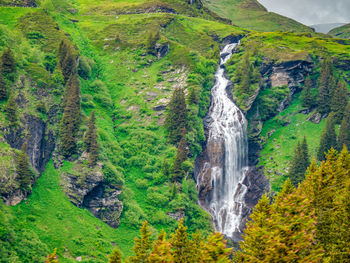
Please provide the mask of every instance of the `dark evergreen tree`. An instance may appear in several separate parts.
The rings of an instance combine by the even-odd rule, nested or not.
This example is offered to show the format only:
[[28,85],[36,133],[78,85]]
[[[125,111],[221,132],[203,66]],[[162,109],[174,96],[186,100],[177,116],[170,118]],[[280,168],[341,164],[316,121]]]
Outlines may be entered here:
[[184,221],[182,218],[177,229],[174,234],[172,234],[170,241],[170,243],[172,247],[174,259],[174,263],[190,263],[191,254],[190,243],[188,236],[188,235],[187,231],[186,233],[187,227],[184,226]]
[[184,92],[182,88],[175,89],[171,100],[168,106],[168,113],[165,121],[165,125],[168,131],[168,135],[170,143],[177,144],[181,140],[182,134],[181,136],[182,131],[187,125],[187,110]]
[[109,256],[108,259],[109,257],[108,263],[122,263],[122,255],[120,249],[116,246],[115,246],[112,252]]
[[188,152],[187,147],[186,134],[186,130],[187,129],[183,128],[182,135],[182,137],[180,141],[177,149],[177,153],[175,159],[172,170],[171,180],[174,182],[176,181],[180,182],[183,178],[185,174],[184,173],[184,169],[183,171],[182,166],[183,162],[187,159]]
[[340,126],[340,130],[338,138],[338,148],[339,150],[343,148],[344,144],[347,148],[348,149],[350,149],[350,103],[348,103],[346,107],[344,112],[342,121]]
[[0,59],[0,66],[2,74],[8,78],[11,78],[11,74],[15,72],[16,68],[16,63],[13,52],[12,51],[10,48],[8,48],[4,50]]
[[27,151],[27,144],[23,143],[21,151],[18,155],[17,158],[17,165],[16,169],[18,180],[20,187],[20,189],[27,193],[30,191],[31,187],[31,182],[33,178],[34,175],[30,167]]
[[288,175],[292,183],[295,187],[297,187],[299,183],[303,181],[305,177],[305,173],[307,169],[310,164],[308,151],[308,147],[307,142],[305,136],[302,143],[298,142],[297,146],[295,147],[294,156],[292,160]]
[[198,92],[195,86],[191,86],[193,87],[190,87],[188,97],[189,104],[197,104],[199,103],[199,99]]
[[238,71],[239,77],[239,91],[242,93],[249,93],[252,80],[253,68],[250,62],[248,52],[246,52],[243,56],[242,60],[242,64]]
[[348,98],[348,92],[344,82],[338,80],[338,84],[331,101],[331,111],[334,112],[335,123],[340,124],[341,120],[342,120],[345,108],[348,103],[349,99]]
[[333,68],[332,64],[331,59],[328,58],[323,61],[321,68],[321,74],[319,83],[318,94],[317,102],[318,104],[318,110],[321,114],[325,114],[330,112],[331,108],[330,110],[331,101],[333,93],[334,85]]
[[166,240],[166,234],[163,229],[162,231],[158,237],[158,240],[156,241],[151,253],[147,261],[147,263],[172,263],[174,262],[174,258],[172,254],[171,248],[171,244]]
[[148,54],[155,55],[156,53],[156,45],[160,38],[160,35],[158,30],[155,34],[151,33],[149,34],[146,45],[147,51]]
[[9,121],[10,126],[16,126],[17,124],[18,117],[17,114],[17,104],[15,100],[15,98],[13,94],[11,94],[9,99],[6,105],[5,109],[8,121]]
[[305,86],[304,84],[303,90],[301,94],[302,102],[302,106],[309,109],[313,108],[315,105],[315,101],[316,99],[314,95],[313,96],[312,85],[313,87],[312,82],[309,75],[308,75],[305,81]]
[[326,126],[322,133],[320,140],[320,144],[317,153],[317,157],[319,161],[325,160],[325,157],[328,151],[332,148],[336,148],[337,146],[337,142],[335,130],[334,126],[335,124],[334,115],[330,114],[327,119],[326,122]]
[[88,127],[84,140],[86,149],[88,153],[88,162],[90,166],[95,166],[98,159],[98,152],[97,135],[97,131],[95,123],[95,113],[96,112],[92,111],[91,116],[88,123]]
[[76,60],[77,62],[76,56],[77,58],[76,53],[73,46],[69,41],[70,40],[63,39],[65,40],[62,40],[59,46],[59,63],[64,79],[65,83],[68,81],[70,77],[76,73]]
[[8,98],[8,92],[7,85],[2,73],[0,71],[0,101],[5,100]]
[[76,74],[72,75],[67,83],[67,89],[65,101],[65,105],[61,121],[60,130],[60,134],[62,143],[61,147],[62,153],[65,157],[71,156],[74,152],[76,147],[75,140],[76,134],[79,129],[80,119],[80,83],[78,78]]

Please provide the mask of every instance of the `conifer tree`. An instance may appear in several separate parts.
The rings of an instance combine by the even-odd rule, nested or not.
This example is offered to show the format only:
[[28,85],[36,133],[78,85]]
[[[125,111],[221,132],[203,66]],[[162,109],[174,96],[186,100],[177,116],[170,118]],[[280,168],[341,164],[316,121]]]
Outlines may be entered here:
[[171,178],[173,182],[182,180],[184,176],[184,172],[182,168],[183,161],[184,162],[187,158],[188,152],[187,147],[186,134],[186,130],[187,129],[183,128],[182,135],[182,137],[180,141],[177,149],[177,153],[175,159],[172,169],[172,173]]
[[174,258],[172,254],[171,248],[171,244],[165,239],[166,234],[163,229],[162,231],[158,237],[158,240],[156,241],[151,253],[147,261],[147,263],[170,263],[174,262]]
[[288,175],[292,183],[295,187],[297,187],[299,183],[303,181],[305,177],[305,173],[310,163],[308,151],[308,147],[306,139],[306,137],[305,136],[302,143],[298,142],[297,146],[295,147],[294,156],[292,160]]
[[7,85],[5,81],[2,73],[0,71],[0,101],[6,100],[8,97],[8,92]]
[[62,143],[61,147],[62,153],[65,157],[71,156],[74,152],[76,147],[75,140],[76,134],[79,129],[80,119],[80,84],[78,78],[76,74],[73,74],[67,83],[67,89],[65,101],[65,105],[61,121],[60,130],[60,134]]
[[188,100],[190,104],[198,104],[199,102],[199,98],[196,87],[194,86],[193,86],[189,89]]
[[65,40],[62,40],[59,46],[59,63],[64,79],[65,84],[69,79],[70,77],[76,73],[76,56],[73,45],[67,39],[63,39]]
[[331,60],[328,58],[323,61],[321,68],[321,73],[318,91],[318,96],[317,100],[318,104],[318,110],[321,114],[325,114],[330,112],[330,108],[333,89],[334,83],[333,71],[332,64]]
[[214,263],[218,262],[223,263],[228,263],[232,261],[229,258],[232,249],[226,247],[226,241],[224,241],[223,236],[222,234],[218,233],[214,233],[207,238],[207,242],[204,245],[202,249],[202,262]]
[[150,238],[151,235],[147,221],[144,221],[140,231],[141,233],[141,237],[139,238],[135,238],[135,243],[133,248],[134,254],[133,258],[132,256],[131,258],[131,262],[136,263],[143,263],[147,262],[147,260],[150,254],[152,246],[152,242]]
[[95,123],[95,113],[96,112],[92,111],[91,116],[88,123],[88,127],[84,140],[86,149],[88,153],[88,162],[90,166],[94,166],[96,163],[98,159],[98,152],[97,135],[97,131]]
[[10,75],[15,72],[16,68],[16,62],[12,51],[9,46],[8,48],[4,50],[0,59],[0,66],[1,72],[5,77],[10,78]]
[[185,97],[184,92],[182,88],[175,89],[171,100],[168,106],[168,113],[165,121],[165,125],[168,131],[168,137],[171,144],[177,144],[181,140],[182,136],[182,131],[187,125],[187,111]]
[[340,126],[340,130],[338,138],[338,149],[342,149],[344,145],[349,149],[350,149],[350,103],[348,103],[346,107],[344,112],[342,121]]
[[317,159],[321,161],[325,159],[325,155],[332,147],[335,148],[337,147],[337,142],[335,130],[334,126],[335,124],[333,114],[330,114],[327,119],[326,122],[326,126],[322,133],[320,140],[320,144],[317,153]]
[[12,126],[16,126],[17,124],[18,117],[17,114],[17,104],[15,100],[15,98],[13,94],[11,94],[9,99],[6,105],[5,109],[8,121],[9,121],[11,127]]
[[17,158],[17,162],[16,171],[21,191],[22,190],[26,193],[30,192],[31,182],[32,180],[34,175],[30,168],[27,151],[27,144],[23,143],[21,151],[18,155]]
[[237,73],[238,73],[239,85],[239,89],[241,93],[249,93],[251,84],[252,82],[253,69],[251,64],[249,60],[249,54],[247,51],[243,56],[242,60],[242,64]]
[[307,108],[310,109],[314,107],[316,98],[315,97],[313,94],[312,89],[312,82],[309,75],[308,75],[305,81],[305,86],[304,84],[303,90],[301,94],[302,102],[302,106]]
[[345,108],[347,105],[349,100],[348,97],[348,92],[344,82],[338,80],[338,84],[331,101],[331,111],[334,112],[335,123],[339,124],[341,123]]
[[188,237],[188,233],[186,232],[187,228],[187,227],[184,226],[184,221],[182,218],[177,229],[172,235],[170,241],[170,245],[171,243],[174,259],[174,263],[190,263],[191,253],[190,246],[190,242]]
[[116,246],[115,246],[112,252],[109,256],[108,259],[108,263],[122,263],[122,255],[120,249]]
[[160,37],[159,31],[158,30],[155,34],[151,33],[149,34],[146,45],[147,50],[148,54],[155,55],[156,47],[157,42],[159,41]]
[[47,256],[47,259],[46,257],[45,263],[57,263],[59,262],[58,257],[56,253],[57,253],[57,248],[55,248],[53,252]]

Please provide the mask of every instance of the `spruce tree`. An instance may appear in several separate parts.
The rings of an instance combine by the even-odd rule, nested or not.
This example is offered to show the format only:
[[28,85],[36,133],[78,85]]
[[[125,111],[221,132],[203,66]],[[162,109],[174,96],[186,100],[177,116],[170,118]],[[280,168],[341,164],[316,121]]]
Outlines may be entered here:
[[348,92],[344,82],[340,81],[339,81],[336,89],[332,98],[331,105],[331,111],[334,112],[335,123],[339,125],[342,120],[342,119],[346,105],[347,105],[349,100],[348,97]]
[[23,143],[21,151],[18,155],[17,158],[17,162],[16,171],[20,188],[20,189],[26,193],[30,191],[31,186],[31,182],[33,178],[34,175],[30,167],[27,151],[27,144]]
[[334,116],[333,114],[330,114],[327,119],[326,122],[326,126],[321,135],[319,147],[317,153],[317,157],[320,161],[324,160],[327,153],[332,147],[335,148],[337,147],[337,142],[335,130],[334,125],[335,125]]
[[201,262],[213,262],[227,263],[232,262],[229,257],[231,255],[231,251],[232,249],[226,247],[226,243],[223,238],[223,235],[220,233],[215,233],[209,236],[208,235],[207,241],[204,245],[202,249],[202,255]]
[[130,258],[132,263],[143,263],[147,262],[147,260],[150,254],[152,246],[152,242],[150,238],[151,235],[147,221],[145,221],[142,226],[140,230],[141,234],[141,238],[135,238],[134,247],[133,246],[134,256]]
[[11,79],[11,74],[15,72],[16,68],[16,62],[12,51],[9,46],[8,48],[4,50],[0,59],[0,65],[1,73],[6,77],[10,79]]
[[120,249],[116,246],[115,246],[112,252],[109,256],[108,259],[108,263],[122,263],[122,255]]
[[147,263],[172,263],[174,262],[174,258],[172,254],[171,248],[171,244],[165,239],[166,234],[163,229],[162,231],[158,237],[158,239],[155,243],[151,253],[147,261]]
[[2,73],[0,71],[0,101],[6,100],[8,97],[8,92],[7,85]]
[[325,114],[330,112],[330,108],[333,89],[334,83],[333,71],[332,64],[331,60],[328,58],[323,61],[321,68],[321,74],[319,83],[318,94],[317,102],[318,104],[318,110],[321,114]]
[[80,84],[78,78],[76,74],[72,75],[67,83],[67,89],[65,101],[65,105],[61,121],[60,128],[60,134],[62,143],[61,147],[62,153],[65,157],[71,156],[74,152],[76,147],[75,140],[76,134],[79,129],[80,119]]
[[298,142],[297,146],[295,147],[294,154],[289,171],[288,176],[295,187],[297,187],[299,183],[303,181],[305,177],[305,173],[310,163],[308,151],[308,147],[306,139],[306,137],[305,136],[302,143]]
[[242,64],[238,71],[239,89],[240,92],[243,93],[249,93],[252,81],[253,69],[249,59],[249,54],[247,51],[243,56],[242,60]]
[[187,110],[184,92],[182,88],[176,88],[173,93],[172,98],[168,106],[168,111],[165,122],[165,126],[168,131],[168,137],[171,144],[177,144],[181,139],[182,135],[182,131],[187,125]]
[[313,95],[312,86],[312,82],[309,75],[308,75],[305,81],[305,86],[304,84],[303,90],[301,94],[302,102],[302,106],[309,109],[313,108],[315,104],[315,96]]
[[192,86],[189,90],[188,98],[189,104],[198,104],[199,102],[199,98],[197,90],[195,86]]
[[70,42],[69,40],[65,39],[63,40],[62,40],[59,46],[59,65],[61,69],[64,79],[65,84],[69,79],[70,77],[76,73],[76,54],[73,46]]
[[172,235],[170,241],[170,245],[171,243],[174,259],[174,263],[190,263],[191,254],[190,243],[188,236],[188,235],[187,231],[186,233],[187,227],[184,226],[184,221],[182,218],[177,229]]
[[177,181],[179,182],[183,179],[184,175],[184,170],[183,172],[182,166],[183,162],[187,159],[188,152],[187,147],[186,134],[186,130],[187,129],[183,128],[182,135],[182,137],[180,141],[177,149],[177,153],[175,159],[172,169],[172,173],[171,178],[173,182]]
[[56,253],[57,253],[57,248],[55,248],[53,252],[47,256],[47,259],[46,257],[45,263],[57,263],[59,262],[58,257]]
[[348,103],[346,107],[344,112],[342,121],[340,126],[340,130],[338,138],[338,148],[339,150],[343,148],[344,144],[349,150],[350,148],[350,103]]
[[88,123],[88,127],[84,140],[85,146],[88,153],[88,162],[90,166],[95,166],[98,159],[98,152],[97,135],[97,131],[95,123],[95,113],[96,112],[92,111],[91,116]]
[[13,94],[11,94],[9,99],[6,105],[5,109],[8,121],[9,121],[10,126],[16,126],[17,124],[18,119],[17,108],[17,104],[15,100],[15,98]]

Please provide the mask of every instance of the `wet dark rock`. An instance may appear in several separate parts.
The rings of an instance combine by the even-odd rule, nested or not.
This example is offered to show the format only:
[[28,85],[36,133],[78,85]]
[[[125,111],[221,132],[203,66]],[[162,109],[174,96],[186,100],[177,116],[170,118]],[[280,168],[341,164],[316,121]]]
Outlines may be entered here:
[[102,164],[99,164],[92,169],[85,170],[83,169],[79,169],[80,173],[78,174],[62,173],[61,178],[61,185],[69,200],[76,206],[81,208],[84,207],[88,209],[93,215],[105,222],[109,225],[116,228],[119,224],[119,218],[123,208],[123,204],[118,198],[122,191],[120,189],[108,186],[104,182],[104,175],[102,171]]
[[153,110],[156,111],[161,111],[165,110],[167,106],[165,105],[160,105],[153,107]]
[[158,42],[155,47],[157,56],[158,58],[159,59],[164,57],[169,53],[170,47],[169,43],[159,44]]
[[307,115],[312,111],[309,109],[303,109],[298,112],[301,114],[303,114]]

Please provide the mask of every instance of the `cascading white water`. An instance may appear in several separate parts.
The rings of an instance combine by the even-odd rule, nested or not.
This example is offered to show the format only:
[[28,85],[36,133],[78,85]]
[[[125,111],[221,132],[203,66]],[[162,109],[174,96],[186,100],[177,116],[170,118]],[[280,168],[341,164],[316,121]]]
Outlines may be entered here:
[[247,122],[243,114],[228,96],[226,89],[230,81],[225,76],[225,70],[223,66],[231,57],[234,49],[237,45],[236,43],[225,46],[221,53],[221,62],[215,76],[216,80],[211,92],[212,96],[212,100],[209,112],[210,122],[208,129],[208,133],[207,148],[221,144],[224,150],[224,158],[220,164],[217,162],[211,163],[212,197],[207,208],[212,216],[214,221],[216,230],[230,237],[237,233],[241,233],[240,226],[242,219],[242,212],[244,208],[244,198],[247,188],[243,183],[248,167],[248,146],[246,128],[247,130]]

